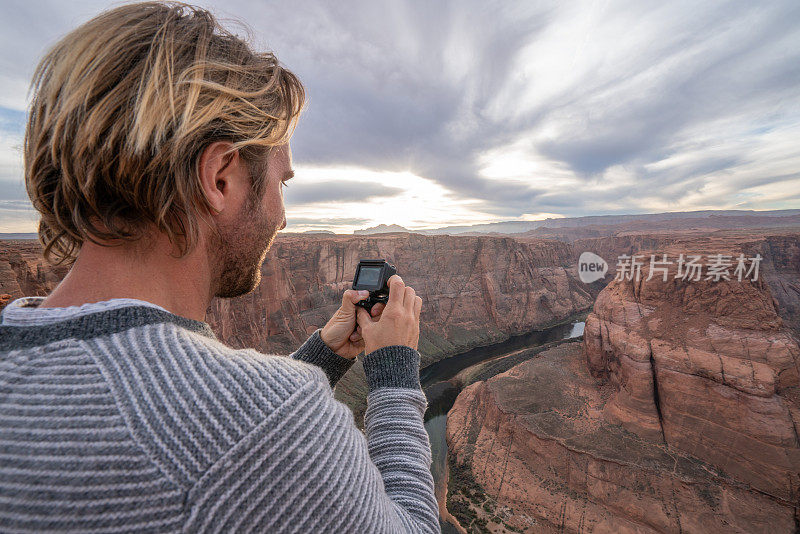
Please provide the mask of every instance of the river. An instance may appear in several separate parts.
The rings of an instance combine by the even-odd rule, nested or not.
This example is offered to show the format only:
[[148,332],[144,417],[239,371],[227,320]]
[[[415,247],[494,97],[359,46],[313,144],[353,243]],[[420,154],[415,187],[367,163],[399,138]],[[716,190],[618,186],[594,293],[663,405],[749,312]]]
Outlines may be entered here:
[[[420,372],[421,383],[428,401],[428,408],[425,414],[425,427],[431,441],[432,455],[432,471],[438,499],[446,490],[447,449],[446,436],[446,416],[461,389],[452,379],[460,372],[479,363],[502,358],[510,353],[523,349],[535,347],[562,340],[583,336],[585,322],[577,321],[513,337],[503,342],[488,346],[476,348],[464,353],[439,361],[424,368]],[[455,528],[448,524],[442,524],[443,532],[455,532]]]

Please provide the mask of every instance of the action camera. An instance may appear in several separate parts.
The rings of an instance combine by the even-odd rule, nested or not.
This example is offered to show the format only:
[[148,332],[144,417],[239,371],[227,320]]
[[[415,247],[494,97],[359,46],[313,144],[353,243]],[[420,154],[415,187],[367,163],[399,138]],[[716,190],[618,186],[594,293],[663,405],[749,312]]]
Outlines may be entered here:
[[357,290],[366,290],[370,292],[368,298],[358,302],[356,305],[365,308],[368,312],[377,302],[387,303],[389,294],[388,279],[397,272],[394,266],[381,259],[376,260],[360,260],[355,272],[352,289]]

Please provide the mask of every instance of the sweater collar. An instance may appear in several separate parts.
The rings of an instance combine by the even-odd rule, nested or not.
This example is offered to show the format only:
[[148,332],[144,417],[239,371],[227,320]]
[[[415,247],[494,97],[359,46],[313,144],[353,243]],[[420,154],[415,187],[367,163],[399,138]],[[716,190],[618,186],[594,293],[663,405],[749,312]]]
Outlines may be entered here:
[[141,300],[123,298],[68,307],[38,308],[45,297],[25,297],[15,300],[7,305],[0,316],[0,350],[26,347],[68,338],[79,338],[84,339],[114,333],[138,326],[160,323],[171,323],[183,328],[215,339],[215,335],[207,323],[172,314],[160,306]]
[[19,298],[9,303],[3,310],[1,316],[3,326],[42,326],[75,318],[90,314],[132,306],[141,306],[168,311],[162,307],[143,300],[128,298],[117,298],[99,302],[87,303],[75,306],[43,308],[39,307],[46,298],[42,296]]

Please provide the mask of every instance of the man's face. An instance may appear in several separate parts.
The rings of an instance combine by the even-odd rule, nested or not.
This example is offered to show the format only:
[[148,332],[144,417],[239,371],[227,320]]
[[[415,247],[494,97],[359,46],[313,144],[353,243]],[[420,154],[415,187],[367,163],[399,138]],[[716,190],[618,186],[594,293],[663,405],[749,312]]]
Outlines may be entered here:
[[268,157],[264,198],[258,199],[251,195],[243,206],[235,220],[218,224],[219,238],[210,240],[209,255],[217,257],[217,276],[218,282],[215,297],[231,298],[243,295],[252,291],[257,287],[261,279],[261,267],[267,252],[279,230],[285,228],[286,224],[282,190],[284,181],[290,178],[293,173],[291,166],[291,150],[288,144],[272,149]]

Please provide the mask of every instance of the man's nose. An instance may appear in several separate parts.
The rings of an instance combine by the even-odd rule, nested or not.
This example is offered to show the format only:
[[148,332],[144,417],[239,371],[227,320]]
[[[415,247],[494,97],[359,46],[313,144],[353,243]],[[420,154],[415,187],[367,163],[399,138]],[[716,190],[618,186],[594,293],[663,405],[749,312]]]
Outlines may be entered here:
[[281,225],[280,230],[282,230],[286,228],[287,224],[287,222],[285,218],[283,220],[282,227]]

